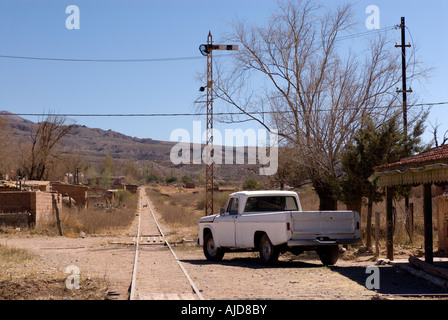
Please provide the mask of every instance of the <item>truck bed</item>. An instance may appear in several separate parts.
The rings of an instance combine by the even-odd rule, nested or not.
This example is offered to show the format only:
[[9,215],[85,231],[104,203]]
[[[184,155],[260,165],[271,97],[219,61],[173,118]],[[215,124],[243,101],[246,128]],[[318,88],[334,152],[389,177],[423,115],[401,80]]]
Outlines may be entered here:
[[301,212],[291,212],[292,227],[291,228],[292,235],[288,243],[289,246],[307,245],[321,245],[333,243],[338,244],[343,244],[358,243],[360,236],[360,226],[359,215],[352,211],[303,211]]

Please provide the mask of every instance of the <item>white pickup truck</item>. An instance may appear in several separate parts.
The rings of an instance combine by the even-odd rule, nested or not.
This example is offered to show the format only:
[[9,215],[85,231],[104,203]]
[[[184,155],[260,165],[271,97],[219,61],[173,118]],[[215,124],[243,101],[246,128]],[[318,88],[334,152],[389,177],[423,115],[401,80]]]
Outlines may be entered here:
[[243,191],[230,194],[225,209],[221,209],[221,213],[204,217],[199,220],[199,243],[203,248],[205,257],[211,261],[221,261],[226,251],[233,250],[246,251],[259,250],[262,262],[271,263],[277,261],[280,253],[289,251],[297,255],[305,251],[315,250],[318,254],[323,265],[332,265],[337,262],[339,255],[339,245],[361,243],[360,230],[360,218],[358,213],[354,211],[302,211],[300,201],[296,192],[286,191]]

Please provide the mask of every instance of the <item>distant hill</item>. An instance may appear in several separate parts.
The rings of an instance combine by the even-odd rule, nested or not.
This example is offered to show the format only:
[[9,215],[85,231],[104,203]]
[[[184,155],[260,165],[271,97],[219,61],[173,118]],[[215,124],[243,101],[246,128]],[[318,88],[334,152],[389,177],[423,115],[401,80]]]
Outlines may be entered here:
[[[82,125],[74,125],[72,129],[63,139],[61,143],[62,150],[62,154],[68,155],[73,154],[81,154],[85,160],[95,165],[109,156],[120,165],[125,165],[129,160],[133,160],[141,167],[153,163],[160,169],[161,168],[168,172],[174,168],[181,175],[187,174],[197,179],[200,173],[205,174],[205,165],[172,165],[170,158],[170,152],[172,148],[177,142],[159,141],[148,138],[142,139],[128,136],[118,132],[110,130],[104,130],[97,128],[92,128]],[[29,135],[37,128],[37,123],[27,120],[7,111],[0,111],[0,115],[8,119],[9,130],[8,137],[12,139],[17,143],[29,140]],[[243,165],[215,165],[215,180],[224,180],[228,181],[235,180],[241,181],[246,175],[253,176],[253,166]]]

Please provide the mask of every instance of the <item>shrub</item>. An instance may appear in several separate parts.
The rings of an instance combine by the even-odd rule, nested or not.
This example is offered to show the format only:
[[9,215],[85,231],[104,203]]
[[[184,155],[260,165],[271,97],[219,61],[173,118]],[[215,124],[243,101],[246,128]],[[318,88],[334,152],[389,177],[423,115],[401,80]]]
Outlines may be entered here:
[[254,179],[249,179],[245,181],[243,185],[243,190],[258,190],[262,189],[263,186],[260,184]]
[[169,177],[165,179],[165,182],[168,184],[172,183],[177,182],[177,178],[175,177]]

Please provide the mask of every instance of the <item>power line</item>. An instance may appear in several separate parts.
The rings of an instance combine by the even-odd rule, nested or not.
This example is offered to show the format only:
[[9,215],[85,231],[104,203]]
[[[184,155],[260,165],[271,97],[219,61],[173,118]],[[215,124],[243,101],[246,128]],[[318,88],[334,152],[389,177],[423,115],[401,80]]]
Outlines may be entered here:
[[7,55],[0,55],[0,58],[14,59],[31,60],[53,61],[68,62],[94,62],[117,63],[142,62],[167,62],[174,61],[195,60],[202,59],[205,57],[201,56],[180,57],[164,58],[153,58],[131,59],[88,59],[66,58],[42,57],[25,56]]
[[[203,116],[207,116],[207,113],[203,113],[197,112],[199,113],[146,113],[110,114],[112,113],[105,114],[83,113],[75,114],[77,113],[52,114],[52,115],[68,117],[174,117]],[[215,113],[213,114],[219,116],[234,115],[246,115],[248,114],[257,115],[274,114],[280,111],[255,111],[253,112],[221,112]],[[428,107],[440,105],[448,105],[448,101],[444,102],[424,103],[409,105],[407,107]],[[37,116],[41,117],[46,116],[46,114],[38,113],[15,113],[12,115],[23,116]],[[402,108],[401,104],[396,106],[389,106],[367,107],[369,109]],[[315,111],[324,112],[329,112],[335,110],[327,109],[320,109]],[[0,113],[0,116],[10,116],[11,114]],[[357,110],[357,108],[347,108],[344,110]],[[293,112],[291,111],[281,111],[282,113],[287,112]]]
[[371,30],[354,34],[343,36],[337,37],[335,40],[336,42],[341,41],[352,39],[359,37],[366,36],[373,34],[389,31],[395,29],[395,26],[389,26],[383,28]]
[[[165,62],[180,61],[195,60],[204,59],[204,56],[192,56],[164,58],[147,58],[115,59],[100,59],[78,58],[68,58],[46,57],[27,56],[15,55],[0,55],[0,58],[8,59],[29,60],[47,61],[66,62],[88,62],[111,63],[127,63],[150,62]],[[389,31],[395,27],[384,27],[386,28],[377,29],[359,33],[337,37],[334,41],[341,41],[353,39],[359,37],[366,36],[377,33]],[[228,56],[232,56],[230,55],[215,55],[215,57]]]

